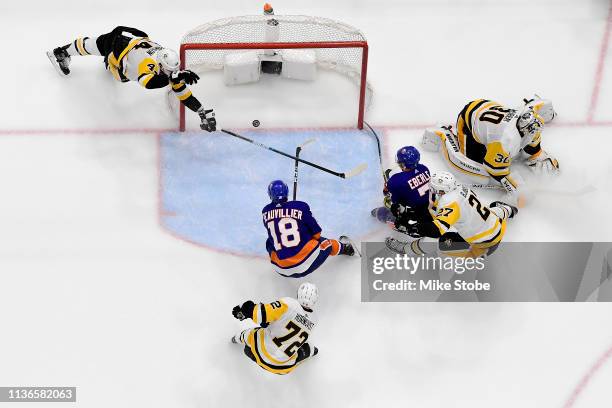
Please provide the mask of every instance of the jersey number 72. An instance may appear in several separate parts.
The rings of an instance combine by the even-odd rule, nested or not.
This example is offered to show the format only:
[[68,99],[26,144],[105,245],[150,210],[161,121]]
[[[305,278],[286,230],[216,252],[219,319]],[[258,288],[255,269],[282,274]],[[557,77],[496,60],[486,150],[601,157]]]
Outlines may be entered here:
[[299,348],[307,341],[308,337],[308,333],[302,330],[297,324],[292,321],[289,321],[286,326],[289,332],[285,335],[280,337],[274,337],[273,341],[280,349],[284,343],[290,340],[294,337],[299,334],[299,340],[293,342],[283,350],[288,357],[292,357]]

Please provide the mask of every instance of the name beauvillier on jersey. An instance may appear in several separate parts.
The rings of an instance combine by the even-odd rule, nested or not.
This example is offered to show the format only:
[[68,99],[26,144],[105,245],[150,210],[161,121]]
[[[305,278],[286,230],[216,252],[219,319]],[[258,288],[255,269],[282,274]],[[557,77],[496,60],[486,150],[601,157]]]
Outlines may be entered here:
[[273,209],[268,211],[263,214],[263,218],[266,222],[273,219],[288,217],[299,220],[303,219],[302,218],[302,211],[295,209],[287,209],[282,208],[278,209]]

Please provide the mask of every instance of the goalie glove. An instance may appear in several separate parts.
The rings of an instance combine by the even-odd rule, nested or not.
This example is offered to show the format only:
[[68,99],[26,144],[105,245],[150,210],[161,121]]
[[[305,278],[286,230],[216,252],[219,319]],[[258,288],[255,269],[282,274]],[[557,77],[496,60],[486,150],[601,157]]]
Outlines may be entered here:
[[216,131],[216,122],[215,115],[212,109],[208,109],[200,108],[197,112],[199,115],[201,120],[200,129],[210,132]]
[[185,84],[191,85],[197,83],[200,78],[197,74],[192,71],[188,70],[178,70],[180,71],[175,71],[170,74],[170,80],[172,84],[178,84],[182,82],[187,83]]
[[555,172],[559,170],[559,164],[557,160],[549,155],[545,150],[539,150],[541,151],[526,160],[526,164],[531,170],[535,171],[539,171],[549,173]]

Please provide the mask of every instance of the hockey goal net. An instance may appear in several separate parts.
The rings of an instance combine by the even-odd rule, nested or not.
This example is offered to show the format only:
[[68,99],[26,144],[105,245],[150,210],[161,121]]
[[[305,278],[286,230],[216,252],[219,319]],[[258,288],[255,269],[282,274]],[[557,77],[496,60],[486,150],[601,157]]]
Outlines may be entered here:
[[[252,50],[270,55],[277,51],[281,53],[285,50],[304,50],[314,56],[314,65],[323,70],[334,71],[349,78],[358,88],[358,99],[355,103],[358,128],[363,129],[364,113],[371,101],[372,90],[367,81],[368,45],[364,35],[357,29],[343,23],[325,18],[291,15],[253,15],[222,19],[202,25],[188,32],[182,39],[180,49],[181,65],[182,69],[189,69],[200,74],[213,70],[223,70],[231,54]],[[180,130],[185,131],[185,108],[181,103],[179,110]],[[270,19],[275,20],[276,30],[270,37]]]

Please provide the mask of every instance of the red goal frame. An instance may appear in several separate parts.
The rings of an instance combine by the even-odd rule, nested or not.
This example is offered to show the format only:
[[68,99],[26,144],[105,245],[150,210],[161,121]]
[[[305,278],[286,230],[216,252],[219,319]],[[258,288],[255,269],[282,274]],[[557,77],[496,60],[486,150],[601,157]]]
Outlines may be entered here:
[[[368,43],[365,41],[340,41],[336,42],[278,42],[256,43],[189,43],[181,44],[180,49],[180,65],[181,69],[185,69],[186,54],[187,50],[232,50],[273,49],[297,49],[346,48],[362,48],[362,54],[359,90],[359,101],[357,127],[362,130],[363,128],[366,98],[367,80],[368,50]],[[181,132],[185,131],[185,107],[181,102],[179,105],[179,128]]]

